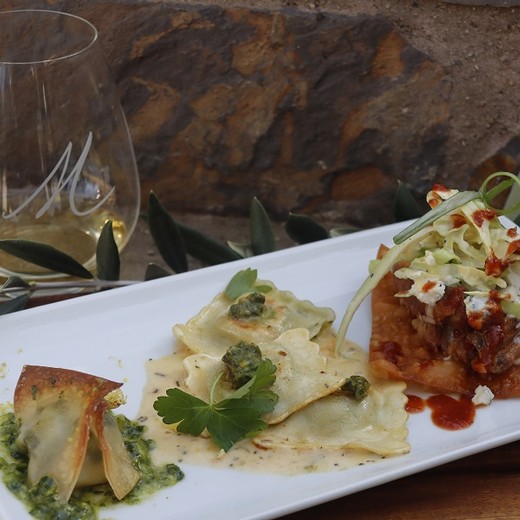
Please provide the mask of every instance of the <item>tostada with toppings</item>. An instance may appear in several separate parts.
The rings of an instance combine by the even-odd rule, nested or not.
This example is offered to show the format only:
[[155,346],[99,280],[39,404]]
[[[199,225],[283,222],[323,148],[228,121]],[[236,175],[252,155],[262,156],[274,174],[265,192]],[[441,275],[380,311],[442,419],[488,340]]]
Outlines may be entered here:
[[345,334],[352,315],[364,297],[372,291],[372,331],[370,343],[370,366],[375,375],[418,383],[439,391],[454,392],[470,396],[484,389],[489,399],[520,396],[520,236],[512,223],[499,219],[499,211],[489,206],[488,199],[512,184],[513,175],[503,174],[508,178],[490,191],[486,191],[487,182],[479,192],[460,192],[436,184],[426,197],[432,211],[394,238],[396,245],[389,249],[382,246],[368,278],[354,298],[345,315],[339,336]]

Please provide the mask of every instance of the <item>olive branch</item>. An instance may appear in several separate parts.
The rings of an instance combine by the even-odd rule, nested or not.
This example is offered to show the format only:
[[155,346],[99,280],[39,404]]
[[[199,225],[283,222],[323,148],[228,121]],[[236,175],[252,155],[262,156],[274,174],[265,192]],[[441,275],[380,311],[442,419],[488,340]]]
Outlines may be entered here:
[[[113,233],[111,220],[104,225],[96,246],[96,268],[94,274],[82,266],[77,260],[53,247],[39,242],[5,239],[0,241],[0,250],[56,273],[71,276],[69,280],[49,281],[26,280],[18,276],[9,277],[0,288],[0,315],[24,309],[35,296],[51,292],[61,294],[74,290],[81,293],[94,292],[125,286],[188,271],[188,256],[195,258],[205,265],[214,265],[275,251],[276,247],[272,223],[264,207],[256,197],[251,200],[249,215],[249,240],[243,243],[218,240],[173,218],[152,190],[149,194],[146,217],[151,236],[160,255],[171,271],[153,263],[147,265],[142,280],[120,280],[120,257]],[[339,227],[328,230],[308,215],[290,213],[284,225],[285,232],[296,245],[308,243],[361,230],[354,226]],[[427,206],[418,202],[418,197],[406,183],[399,182],[394,196],[393,211],[396,222],[418,217],[425,213]]]

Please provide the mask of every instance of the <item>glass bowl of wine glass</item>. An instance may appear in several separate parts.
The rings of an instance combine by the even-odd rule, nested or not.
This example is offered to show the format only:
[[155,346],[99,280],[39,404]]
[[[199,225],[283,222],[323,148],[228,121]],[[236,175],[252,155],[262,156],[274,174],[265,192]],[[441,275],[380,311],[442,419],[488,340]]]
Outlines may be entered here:
[[[0,10],[0,239],[20,239],[45,243],[71,256],[91,271],[95,272],[95,255],[97,240],[104,225],[111,220],[116,244],[121,251],[134,230],[139,212],[140,198],[139,180],[131,139],[115,83],[101,47],[96,28],[89,22],[75,15],[49,10]],[[46,278],[56,274],[0,251],[0,276],[16,275],[26,278]]]

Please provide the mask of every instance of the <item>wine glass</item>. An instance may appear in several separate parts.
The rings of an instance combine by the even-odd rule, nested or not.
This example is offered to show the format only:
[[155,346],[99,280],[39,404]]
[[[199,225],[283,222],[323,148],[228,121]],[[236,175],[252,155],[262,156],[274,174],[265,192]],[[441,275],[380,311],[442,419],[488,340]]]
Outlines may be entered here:
[[[0,11],[0,239],[22,239],[46,243],[70,255],[91,271],[95,270],[95,251],[98,237],[105,223],[112,220],[114,237],[120,250],[125,246],[136,225],[140,201],[139,180],[130,136],[115,84],[99,43],[97,30],[91,23],[77,16],[56,11],[32,10]],[[0,274],[35,278],[50,277],[56,274],[0,251]]]

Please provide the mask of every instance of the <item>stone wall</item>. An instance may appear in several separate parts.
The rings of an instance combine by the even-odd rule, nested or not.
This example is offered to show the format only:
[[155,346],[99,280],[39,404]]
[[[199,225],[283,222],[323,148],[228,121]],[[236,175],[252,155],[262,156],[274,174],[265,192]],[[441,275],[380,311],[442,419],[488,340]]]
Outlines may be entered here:
[[375,1],[307,0],[234,2],[227,0],[199,3],[164,0],[3,0],[4,7],[48,7],[78,14],[95,23],[118,84],[133,138],[143,189],[143,204],[151,188],[172,211],[233,215],[247,214],[251,198],[257,196],[274,218],[283,218],[291,211],[307,213],[333,222],[372,226],[392,221],[392,200],[398,180],[407,181],[421,198],[434,181],[461,188],[477,185],[485,175],[500,168],[518,172],[520,161],[520,11],[507,2],[479,2]]

